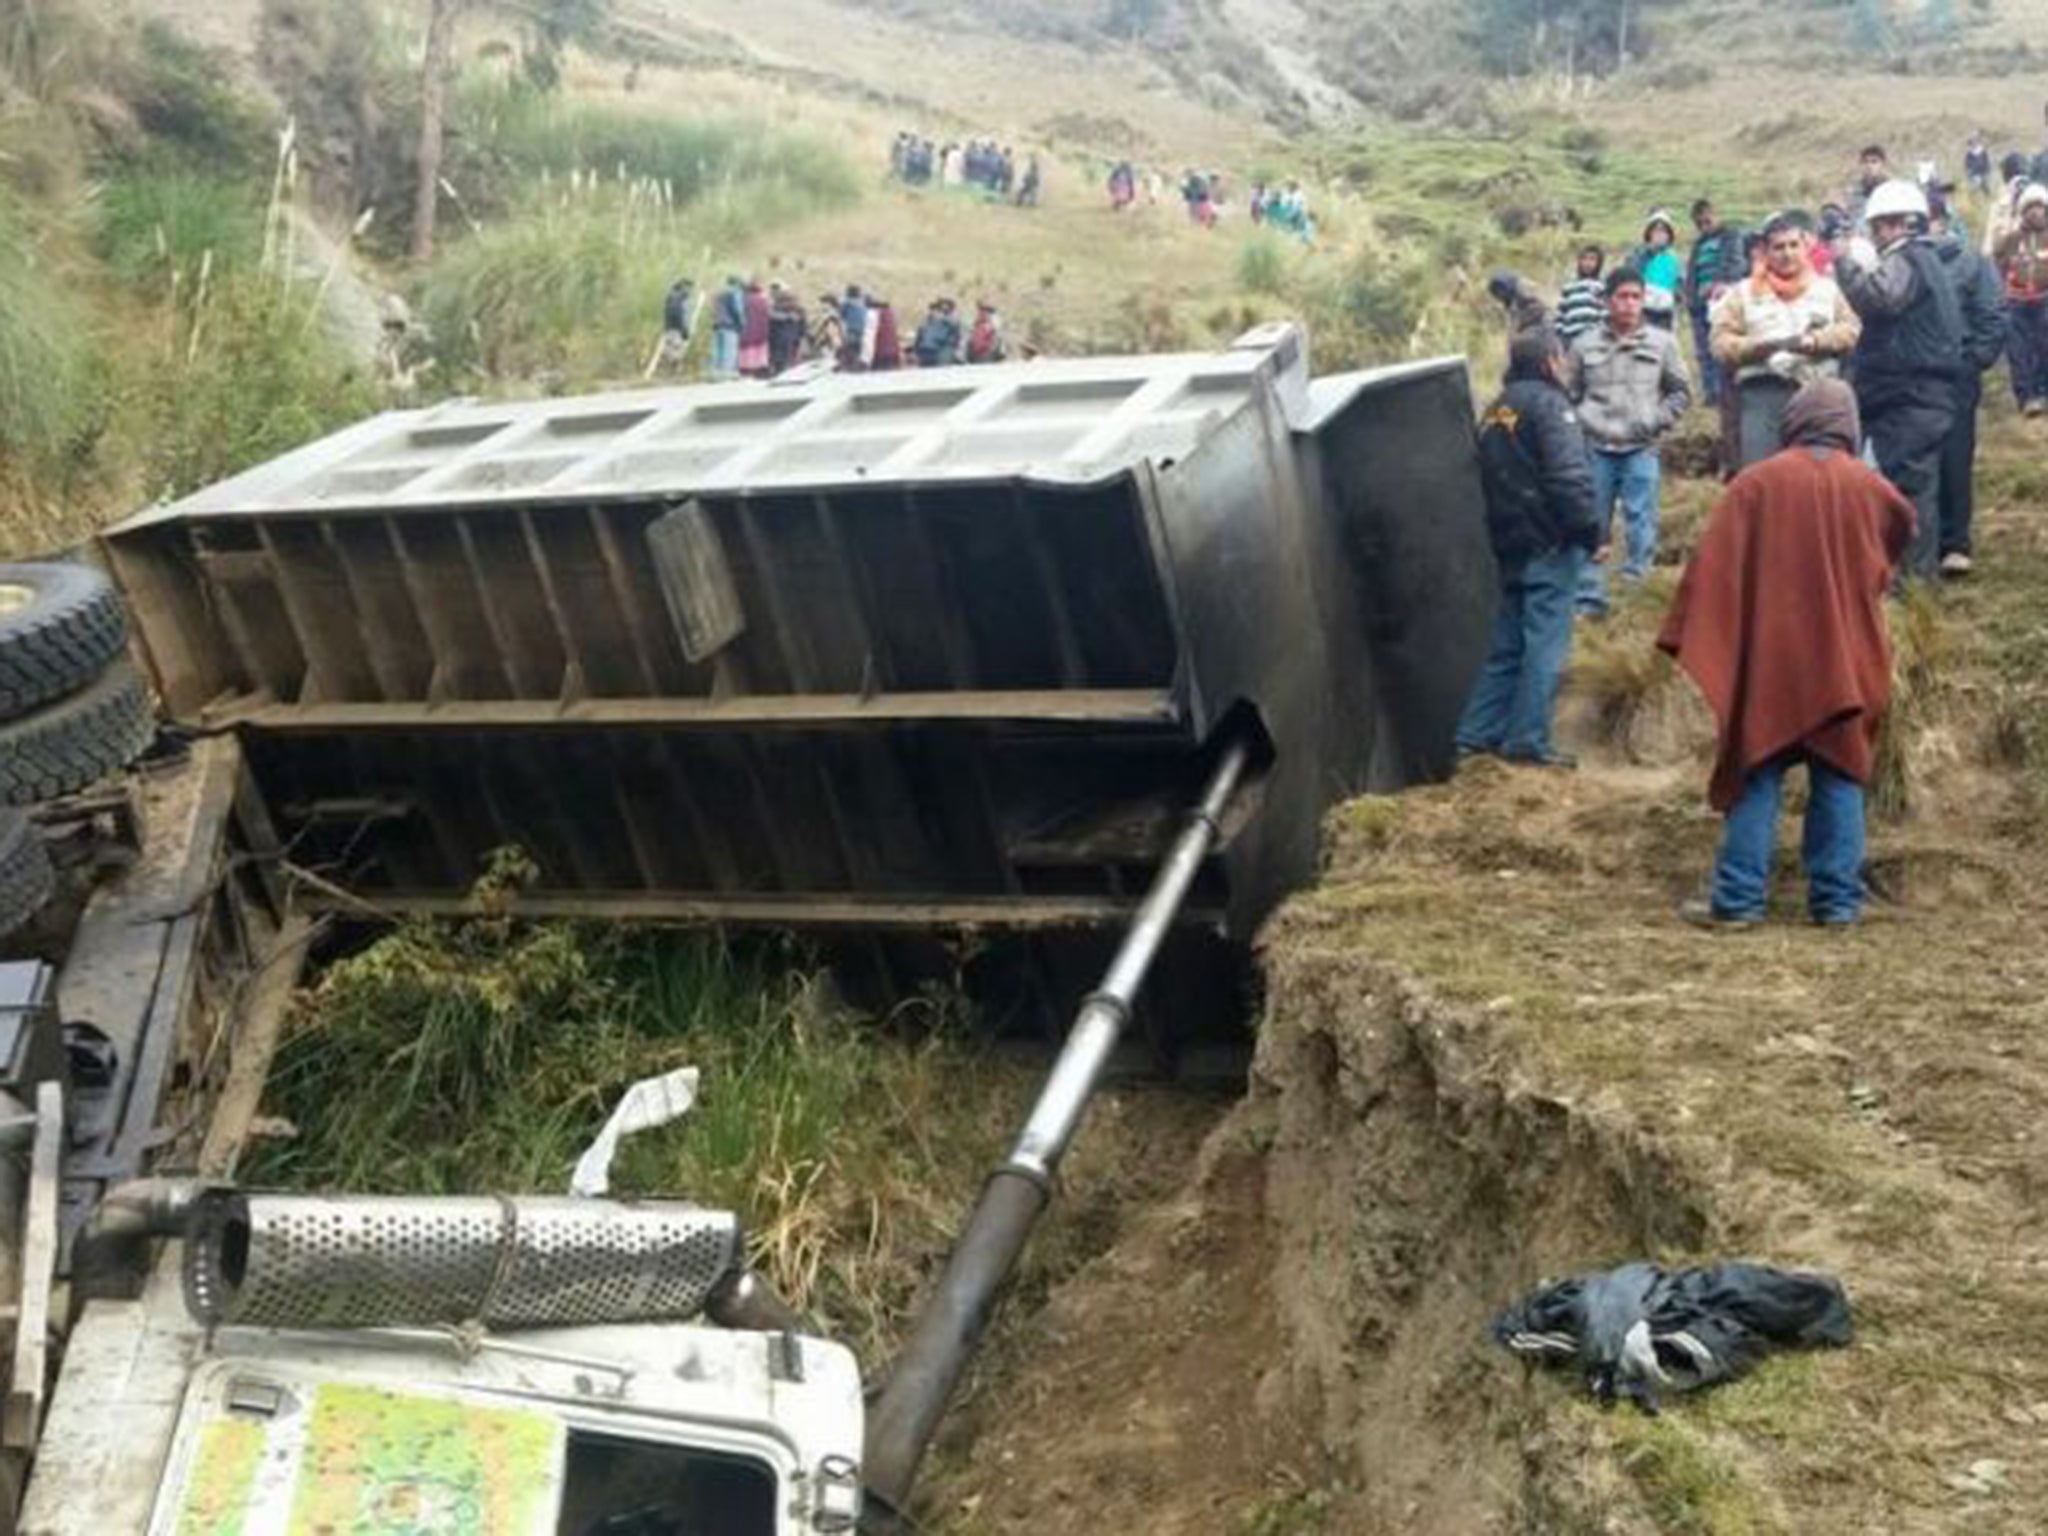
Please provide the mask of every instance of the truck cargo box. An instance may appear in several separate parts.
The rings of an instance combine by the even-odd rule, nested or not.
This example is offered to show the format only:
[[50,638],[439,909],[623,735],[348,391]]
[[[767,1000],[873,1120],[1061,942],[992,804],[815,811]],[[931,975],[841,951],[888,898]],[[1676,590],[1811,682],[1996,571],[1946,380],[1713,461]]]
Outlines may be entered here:
[[805,372],[779,379],[387,413],[112,530],[105,543],[167,713],[197,730],[233,729],[291,858],[393,911],[458,912],[490,851],[516,845],[539,867],[525,910],[847,929],[1068,928],[1117,921],[1143,890],[1219,726],[1241,720],[1264,741],[1270,760],[1198,884],[1187,920],[1238,942],[1316,866],[1320,817],[1336,799],[1448,772],[1454,721],[1488,633],[1493,588],[1464,364],[1452,359],[1311,380],[1303,334],[1278,325],[1217,354],[1073,359],[886,373]]

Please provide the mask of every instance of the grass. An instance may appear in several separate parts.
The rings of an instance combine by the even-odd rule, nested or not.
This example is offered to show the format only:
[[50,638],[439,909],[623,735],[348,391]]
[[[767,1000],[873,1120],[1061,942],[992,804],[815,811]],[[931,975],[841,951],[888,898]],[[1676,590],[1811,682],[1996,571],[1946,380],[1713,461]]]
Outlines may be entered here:
[[470,139],[467,153],[494,182],[492,190],[511,204],[527,182],[594,176],[605,182],[658,182],[669,205],[683,206],[738,189],[769,206],[825,210],[853,203],[860,187],[851,165],[837,147],[820,139],[733,117],[695,117],[480,82],[463,90],[458,109]]
[[9,468],[58,478],[91,450],[105,421],[96,396],[97,359],[85,315],[73,296],[70,282],[44,244],[31,233],[32,211],[0,190],[0,459],[11,461]]
[[267,1144],[251,1176],[296,1186],[405,1192],[561,1191],[573,1163],[630,1081],[687,1064],[702,1070],[701,1099],[682,1122],[628,1140],[613,1171],[616,1194],[682,1197],[741,1212],[756,1260],[771,1280],[826,1328],[874,1359],[889,1344],[994,1154],[1022,1086],[1010,1073],[963,1049],[946,1029],[885,1029],[844,1009],[804,952],[788,944],[728,945],[710,936],[488,921],[459,926],[406,925],[328,971],[302,1004],[273,1076],[269,1109],[296,1124],[294,1138]]
[[694,274],[707,295],[724,274],[727,254],[801,219],[841,209],[855,200],[858,190],[849,165],[836,149],[817,140],[734,121],[706,121],[494,90],[484,106],[472,99],[466,108],[482,125],[481,147],[517,173],[510,181],[519,188],[498,216],[481,222],[476,210],[456,204],[474,222],[469,236],[451,244],[417,286],[418,305],[448,380],[545,378],[566,386],[637,377],[656,332],[661,298],[678,274]]
[[249,182],[161,160],[118,169],[99,190],[94,202],[96,247],[112,273],[130,284],[167,283],[173,272],[196,273],[204,261],[223,274],[254,266],[262,251],[263,209]]

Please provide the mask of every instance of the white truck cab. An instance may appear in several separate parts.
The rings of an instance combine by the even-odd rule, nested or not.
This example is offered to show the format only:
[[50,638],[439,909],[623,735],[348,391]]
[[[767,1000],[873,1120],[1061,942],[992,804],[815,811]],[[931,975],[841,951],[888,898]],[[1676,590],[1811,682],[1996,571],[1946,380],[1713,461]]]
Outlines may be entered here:
[[44,1536],[305,1536],[328,1532],[466,1536],[796,1536],[853,1529],[859,1517],[863,1406],[857,1361],[843,1345],[793,1332],[744,1332],[684,1323],[646,1322],[484,1332],[474,1328],[210,1326],[196,1319],[169,1254],[139,1299],[89,1302],[70,1338],[18,1528]]

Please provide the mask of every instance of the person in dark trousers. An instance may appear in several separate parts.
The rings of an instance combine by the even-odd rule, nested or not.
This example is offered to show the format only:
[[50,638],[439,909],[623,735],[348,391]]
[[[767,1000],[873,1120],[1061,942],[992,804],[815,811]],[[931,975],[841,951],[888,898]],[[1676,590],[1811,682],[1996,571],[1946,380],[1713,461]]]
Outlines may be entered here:
[[2023,414],[2034,418],[2048,411],[2048,187],[2032,183],[2022,189],[2017,199],[2016,222],[1998,234],[1991,251],[2003,282],[2007,311],[2009,364],[2015,398]]
[[1958,296],[1963,323],[1965,363],[1956,380],[1956,417],[1942,448],[1937,490],[1940,576],[1951,579],[1969,576],[1973,567],[1971,529],[1974,507],[1974,466],[1983,377],[2005,353],[2006,321],[2002,283],[1996,267],[1951,226],[1949,205],[1939,196],[1930,203],[1930,236],[1943,268]]
[[731,275],[713,300],[713,348],[710,374],[713,379],[731,379],[738,374],[740,338],[745,318],[745,284],[739,276]]
[[933,301],[914,335],[912,349],[918,366],[922,368],[949,366],[959,362],[961,340],[960,329],[953,300],[942,297]]
[[1704,927],[1754,928],[1765,916],[1783,779],[1792,766],[1806,765],[1810,787],[1802,850],[1809,883],[1809,916],[1818,924],[1840,928],[1858,920],[1865,900],[1865,786],[1873,771],[1877,731],[1890,699],[1891,663],[1884,598],[1897,561],[1913,536],[1914,509],[1897,489],[1859,460],[1856,398],[1843,381],[1822,379],[1805,386],[1786,409],[1784,451],[1736,476],[1717,506],[1685,571],[1657,642],[1697,684],[1716,720],[1716,755],[1707,797],[1726,819],[1708,900],[1685,903],[1679,915]]
[[807,314],[797,296],[780,282],[771,282],[770,289],[768,328],[769,370],[772,375],[779,375],[800,360],[809,327]]
[[863,346],[868,324],[868,305],[859,285],[848,284],[840,305],[841,328],[843,337],[840,356],[840,367],[846,371],[863,371],[868,357]]
[[1726,384],[1722,370],[1713,356],[1710,344],[1711,306],[1726,290],[1750,274],[1743,257],[1742,232],[1723,223],[1712,201],[1703,197],[1693,204],[1690,213],[1696,236],[1687,264],[1683,295],[1690,319],[1704,402],[1718,408]]
[[[1607,278],[1608,312],[1600,327],[1579,336],[1568,355],[1565,381],[1590,447],[1596,505],[1604,528],[1618,499],[1622,507],[1626,534],[1623,579],[1639,582],[1647,576],[1655,556],[1659,536],[1661,471],[1659,441],[1682,419],[1690,405],[1690,384],[1674,333],[1645,323],[1643,277],[1630,266],[1613,269]],[[1605,564],[1590,565],[1580,577],[1579,611],[1602,618],[1610,609]]]
[[1991,180],[1993,167],[1991,154],[1984,133],[1980,130],[1972,133],[1967,145],[1964,158],[1965,177],[1969,185],[1979,196],[1988,197],[1992,191]]
[[1513,337],[1504,387],[1479,422],[1479,449],[1489,535],[1497,560],[1500,594],[1490,651],[1457,726],[1456,741],[1461,755],[1496,754],[1510,761],[1553,767],[1575,767],[1574,760],[1556,748],[1552,734],[1556,696],[1570,650],[1574,603],[1581,572],[1588,559],[1603,559],[1603,520],[1595,509],[1591,468],[1583,435],[1562,383],[1564,359],[1557,337],[1547,330],[1529,329]]
[[1864,208],[1870,239],[1851,241],[1839,257],[1836,272],[1840,286],[1864,325],[1849,367],[1865,430],[1880,470],[1914,503],[1919,521],[1906,569],[1914,577],[1932,579],[1938,569],[1940,536],[1938,484],[1942,451],[1955,420],[1957,387],[1965,365],[1962,306],[1928,234],[1929,208],[1923,192],[1912,182],[1894,180],[1873,190]]

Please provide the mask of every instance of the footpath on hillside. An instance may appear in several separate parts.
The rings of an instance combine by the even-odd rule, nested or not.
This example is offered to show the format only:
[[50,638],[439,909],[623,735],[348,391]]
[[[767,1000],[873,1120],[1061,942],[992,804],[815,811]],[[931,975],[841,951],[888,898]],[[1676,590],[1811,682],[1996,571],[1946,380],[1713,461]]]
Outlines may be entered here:
[[[1860,929],[1838,934],[1804,924],[1788,846],[1773,923],[1759,933],[1702,933],[1673,916],[1704,879],[1719,825],[1702,800],[1709,724],[1684,683],[1645,656],[1660,605],[1654,591],[1582,643],[1570,714],[1587,767],[1571,775],[1477,763],[1440,788],[1350,803],[1332,816],[1327,878],[1284,910],[1265,937],[1268,993],[1250,1096],[1208,1140],[1192,1180],[1050,1298],[973,1405],[931,1511],[946,1533],[1090,1528],[1178,1532],[2033,1532],[2048,1528],[2048,1365],[2039,1300],[2048,1277],[2048,919],[2040,802],[2048,526],[2038,440],[2005,419],[1991,429],[1978,580],[1895,616],[1902,677],[1871,858],[1883,896]],[[1737,1256],[1831,1271],[1848,1287],[1860,1331],[1848,1350],[1774,1358],[1749,1378],[1646,1416],[1585,1402],[1566,1374],[1534,1377],[1487,1338],[1493,1313],[1540,1280],[1644,1256],[1678,1264]],[[1696,519],[1712,490],[1694,485],[1678,498]]]

